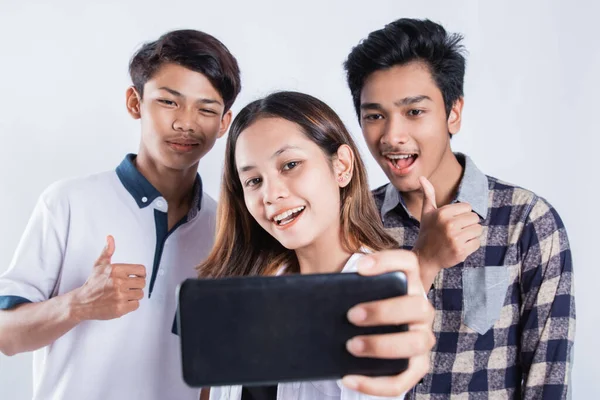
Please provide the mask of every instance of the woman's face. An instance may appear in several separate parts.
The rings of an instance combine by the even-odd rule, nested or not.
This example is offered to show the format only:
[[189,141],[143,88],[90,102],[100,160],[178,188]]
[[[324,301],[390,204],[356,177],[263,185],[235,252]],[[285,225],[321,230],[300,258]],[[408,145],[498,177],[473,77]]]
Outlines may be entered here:
[[288,249],[295,250],[314,244],[319,240],[330,240],[335,236],[339,241],[340,221],[340,183],[337,178],[332,162],[319,146],[308,138],[299,125],[282,118],[260,118],[243,131],[238,138],[235,151],[236,166],[243,189],[246,207],[258,224]]

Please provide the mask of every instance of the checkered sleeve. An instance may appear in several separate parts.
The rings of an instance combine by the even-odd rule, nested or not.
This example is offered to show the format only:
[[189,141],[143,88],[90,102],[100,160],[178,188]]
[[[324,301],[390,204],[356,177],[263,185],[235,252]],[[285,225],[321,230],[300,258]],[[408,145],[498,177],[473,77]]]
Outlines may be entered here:
[[544,199],[536,198],[525,223],[519,245],[520,256],[522,260],[521,279],[521,292],[522,306],[520,311],[521,343],[522,399],[568,399],[575,329],[575,309],[572,261],[568,239],[564,225],[556,211]]

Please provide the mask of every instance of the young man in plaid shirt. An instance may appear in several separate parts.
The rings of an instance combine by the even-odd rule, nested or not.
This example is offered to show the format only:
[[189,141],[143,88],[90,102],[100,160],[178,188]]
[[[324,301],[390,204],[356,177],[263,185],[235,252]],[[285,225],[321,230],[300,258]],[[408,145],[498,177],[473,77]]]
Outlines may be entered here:
[[461,123],[465,61],[460,35],[448,34],[443,27],[428,20],[400,19],[371,34],[352,50],[345,64],[348,82],[365,139],[372,154],[391,182],[373,191],[384,225],[397,239],[403,248],[412,249],[419,255],[422,279],[436,312],[433,328],[438,342],[432,351],[430,371],[406,398],[423,399],[564,399],[568,397],[575,326],[575,312],[571,255],[564,225],[553,207],[534,193],[483,174],[468,156],[452,153],[450,138],[459,131]]

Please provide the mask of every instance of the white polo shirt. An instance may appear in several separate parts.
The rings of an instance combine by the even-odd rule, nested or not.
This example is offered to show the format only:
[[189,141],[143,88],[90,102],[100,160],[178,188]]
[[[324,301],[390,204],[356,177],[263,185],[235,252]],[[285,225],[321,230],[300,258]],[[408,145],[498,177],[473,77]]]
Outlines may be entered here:
[[194,400],[199,399],[199,390],[190,388],[182,380],[179,339],[172,331],[176,309],[176,286],[184,280],[196,276],[195,268],[208,254],[213,244],[216,218],[216,202],[202,191],[202,183],[198,175],[195,186],[196,195],[190,213],[168,233],[167,202],[153,186],[137,171],[132,162],[135,156],[129,154],[116,170],[54,184],[45,191],[39,200],[7,272],[0,277],[0,309],[6,309],[25,302],[40,302],[82,286],[88,278],[109,234],[115,237],[116,250],[112,259],[113,263],[133,263],[146,265],[147,285],[139,309],[120,318],[106,321],[84,321],[52,344],[34,352],[33,385],[34,399],[60,399],[113,400],[126,399],[163,400],[167,399]]

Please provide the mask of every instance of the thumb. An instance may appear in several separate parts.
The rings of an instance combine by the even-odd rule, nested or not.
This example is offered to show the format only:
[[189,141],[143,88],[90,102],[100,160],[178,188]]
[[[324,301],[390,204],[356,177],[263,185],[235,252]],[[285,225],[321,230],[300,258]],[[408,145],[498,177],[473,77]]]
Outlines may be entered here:
[[437,209],[435,197],[435,190],[433,186],[428,179],[423,176],[422,175],[419,179],[422,188],[423,194],[423,203],[422,214],[426,214],[431,212]]
[[110,235],[108,236],[107,237],[106,245],[103,249],[102,252],[96,262],[95,265],[103,265],[110,264],[111,262],[111,258],[114,253],[115,249],[115,245],[114,238]]

